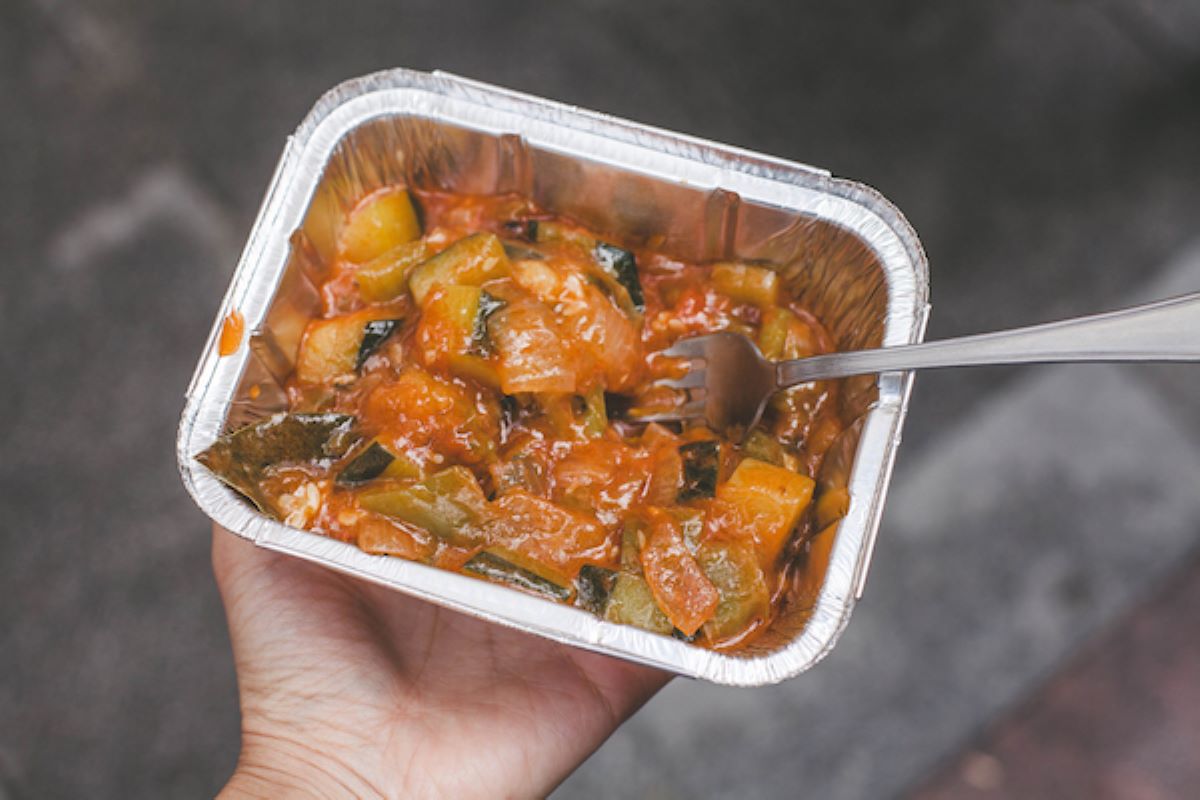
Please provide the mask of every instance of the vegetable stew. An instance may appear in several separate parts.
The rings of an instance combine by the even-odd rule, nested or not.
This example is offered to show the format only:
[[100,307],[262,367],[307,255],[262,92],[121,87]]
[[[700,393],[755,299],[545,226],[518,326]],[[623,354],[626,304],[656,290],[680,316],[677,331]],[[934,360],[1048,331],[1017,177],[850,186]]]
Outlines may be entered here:
[[842,430],[836,382],[813,382],[775,395],[760,426],[734,444],[697,422],[641,425],[622,420],[621,410],[677,402],[676,393],[649,385],[681,366],[655,355],[681,338],[725,329],[750,336],[770,359],[796,358],[831,350],[829,333],[789,293],[773,265],[745,263],[687,264],[650,249],[629,249],[516,195],[478,196],[388,188],[367,196],[348,214],[339,232],[337,260],[321,288],[321,314],[307,325],[288,385],[289,411],[224,436],[198,459],[264,511],[290,525],[357,544],[365,552],[420,561],[579,606],[607,619],[719,649],[737,647],[765,628],[801,581],[805,551],[816,526],[833,526],[845,511],[844,497],[813,498],[822,457]]

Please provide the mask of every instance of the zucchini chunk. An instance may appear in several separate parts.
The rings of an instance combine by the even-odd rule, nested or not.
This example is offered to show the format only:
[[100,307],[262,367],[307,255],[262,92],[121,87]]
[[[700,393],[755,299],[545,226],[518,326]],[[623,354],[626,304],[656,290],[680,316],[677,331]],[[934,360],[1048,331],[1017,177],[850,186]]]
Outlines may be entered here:
[[747,546],[729,542],[712,542],[702,546],[697,555],[699,563],[719,594],[719,601],[714,615],[703,627],[703,631],[710,641],[716,642],[743,631],[754,618],[764,619],[769,612],[770,598],[767,583],[755,552]]
[[356,357],[355,371],[360,372],[366,361],[400,326],[404,321],[400,319],[379,319],[369,321],[364,325],[362,337]]
[[675,628],[656,603],[653,595],[645,579],[638,573],[621,571],[617,577],[607,603],[605,613],[605,619],[612,622],[630,625],[658,634],[669,635]]
[[352,460],[338,475],[336,479],[336,484],[350,486],[361,484],[383,475],[396,460],[394,455],[377,442],[372,442],[366,449]]
[[779,281],[777,273],[767,268],[735,263],[718,263],[712,268],[711,279],[714,289],[738,302],[752,304],[769,309],[777,304],[779,291]]
[[352,211],[346,224],[341,233],[339,242],[342,258],[354,263],[367,262],[402,244],[421,237],[421,229],[410,196],[406,190],[388,190],[370,195]]
[[249,425],[222,436],[207,449],[196,456],[197,460],[211,471],[223,482],[249,499],[262,511],[278,519],[284,518],[274,498],[267,496],[261,488],[261,481],[267,469],[278,464],[318,462],[339,458],[349,451],[360,439],[353,429],[354,418],[346,415],[330,414],[286,414],[280,413],[262,422]]
[[507,584],[558,600],[567,600],[571,594],[570,588],[559,584],[528,569],[519,566],[489,550],[484,550],[471,558],[464,566],[464,570],[496,582]]
[[509,261],[501,242],[493,233],[476,233],[459,240],[413,269],[409,276],[409,287],[415,301],[420,305],[435,285],[465,285],[478,286],[489,280],[506,276],[509,272]]
[[712,498],[715,494],[719,470],[719,444],[715,439],[688,443],[678,448],[683,461],[683,484],[678,495],[678,500],[683,501],[700,498]]
[[295,373],[300,382],[308,384],[325,383],[354,375],[373,348],[378,346],[385,337],[380,338],[377,333],[371,336],[375,344],[364,353],[363,348],[365,335],[371,330],[370,323],[386,318],[389,312],[385,309],[369,308],[356,312],[327,319],[312,320],[306,327],[296,362]]
[[577,605],[598,615],[603,615],[605,611],[618,574],[611,570],[588,564],[581,568],[576,580],[577,593],[576,598]]
[[484,525],[490,517],[488,502],[474,476],[465,466],[455,466],[434,474],[422,481],[400,488],[388,488],[366,491],[360,495],[359,502],[363,508],[418,526],[454,546],[469,547],[481,544],[484,539]]
[[359,290],[360,297],[369,302],[383,302],[397,299],[407,291],[409,274],[414,267],[428,258],[429,250],[427,243],[421,239],[402,244],[362,265],[354,274],[353,279]]
[[597,242],[593,251],[593,256],[604,272],[614,279],[626,291],[633,306],[639,312],[644,311],[645,305],[644,298],[637,271],[636,261],[634,253],[604,242]]

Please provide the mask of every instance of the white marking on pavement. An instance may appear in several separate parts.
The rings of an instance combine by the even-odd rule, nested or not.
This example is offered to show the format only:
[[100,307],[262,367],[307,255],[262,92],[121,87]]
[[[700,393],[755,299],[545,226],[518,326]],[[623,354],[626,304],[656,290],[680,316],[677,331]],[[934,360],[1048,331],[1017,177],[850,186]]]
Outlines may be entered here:
[[221,262],[232,263],[238,253],[232,225],[220,205],[177,166],[168,165],[150,169],[122,195],[101,203],[84,213],[53,238],[49,246],[49,264],[56,270],[66,272],[80,269],[141,236],[147,228],[160,223],[168,223],[212,249]]

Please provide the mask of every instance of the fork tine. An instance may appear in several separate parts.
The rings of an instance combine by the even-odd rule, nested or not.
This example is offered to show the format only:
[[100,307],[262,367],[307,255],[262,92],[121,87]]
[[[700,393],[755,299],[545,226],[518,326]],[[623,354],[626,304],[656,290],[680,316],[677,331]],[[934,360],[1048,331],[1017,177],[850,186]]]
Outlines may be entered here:
[[704,415],[704,400],[695,400],[665,411],[647,414],[640,414],[635,410],[630,412],[630,420],[638,422],[657,422],[676,421],[700,417]]
[[672,358],[691,359],[705,357],[709,336],[700,336],[677,341],[671,347],[661,351],[660,355]]
[[662,386],[674,389],[686,389],[704,387],[706,380],[706,370],[702,369],[693,369],[682,377],[673,379],[665,379],[654,382],[656,386]]

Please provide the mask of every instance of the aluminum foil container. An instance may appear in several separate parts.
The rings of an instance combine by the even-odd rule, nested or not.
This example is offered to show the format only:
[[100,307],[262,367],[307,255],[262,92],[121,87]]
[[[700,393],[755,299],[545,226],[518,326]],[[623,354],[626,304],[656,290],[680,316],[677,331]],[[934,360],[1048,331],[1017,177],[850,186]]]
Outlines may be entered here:
[[[551,211],[568,215],[626,246],[649,246],[687,260],[762,259],[780,266],[787,286],[827,325],[842,350],[919,342],[928,312],[927,262],[917,237],[897,209],[872,189],[821,170],[625,121],[448,75],[396,69],[346,82],[323,96],[287,143],[189,388],[177,441],[178,465],[188,491],[213,521],[261,546],[297,556],[483,619],[577,646],[722,684],[750,686],[779,682],[809,668],[833,648],[864,585],[911,386],[911,373],[894,373],[848,380],[841,394],[844,419],[855,420],[828,455],[820,483],[848,486],[852,502],[835,535],[811,553],[801,592],[768,631],[744,648],[726,654],[602,620],[586,612],[474,578],[395,558],[369,555],[348,544],[284,525],[259,513],[194,460],[222,433],[286,408],[283,382],[291,370],[305,323],[317,308],[317,288],[330,263],[337,227],[349,207],[372,189],[397,183],[472,193],[521,192]],[[244,315],[249,338],[234,354],[222,358],[216,350],[221,322],[234,309]]]

